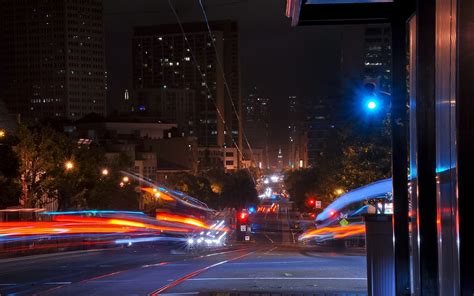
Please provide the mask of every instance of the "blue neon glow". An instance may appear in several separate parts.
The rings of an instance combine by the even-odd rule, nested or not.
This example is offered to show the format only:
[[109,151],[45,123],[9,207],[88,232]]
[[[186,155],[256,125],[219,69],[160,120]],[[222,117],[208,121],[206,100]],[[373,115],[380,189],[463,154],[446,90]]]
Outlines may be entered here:
[[256,210],[255,207],[249,207],[248,210],[249,213],[255,213]]
[[342,195],[327,207],[316,217],[316,221],[323,221],[330,218],[330,212],[337,212],[342,209],[349,205],[357,202],[361,202],[366,200],[378,197],[383,197],[392,192],[392,178],[389,179],[381,180],[362,187],[358,188],[347,193]]
[[455,166],[453,167],[440,167],[436,168],[436,173],[438,174],[446,172],[456,168]]

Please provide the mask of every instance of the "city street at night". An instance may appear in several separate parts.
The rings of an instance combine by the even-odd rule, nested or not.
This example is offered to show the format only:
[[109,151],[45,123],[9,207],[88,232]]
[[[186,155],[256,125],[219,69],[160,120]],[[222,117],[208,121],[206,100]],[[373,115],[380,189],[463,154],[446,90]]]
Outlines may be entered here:
[[474,184],[471,176],[474,165],[474,0],[0,0],[0,296],[52,295],[57,296],[152,296],[156,295],[265,296],[474,296]]

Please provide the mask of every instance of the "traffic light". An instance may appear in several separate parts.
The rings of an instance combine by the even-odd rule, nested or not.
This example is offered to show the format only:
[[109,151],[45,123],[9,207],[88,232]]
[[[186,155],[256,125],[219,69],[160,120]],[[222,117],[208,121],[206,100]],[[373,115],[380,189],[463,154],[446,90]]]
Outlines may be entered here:
[[315,199],[311,198],[310,197],[307,202],[310,207],[314,207],[315,205]]
[[248,213],[244,212],[240,212],[238,216],[238,221],[239,219],[240,224],[245,224],[248,220]]
[[364,107],[367,111],[368,113],[372,113],[377,112],[380,108],[381,107],[378,99],[377,96],[373,95],[368,95],[370,96],[366,96],[364,102]]
[[367,108],[370,110],[375,110],[378,106],[377,101],[373,99],[369,99],[367,102]]
[[364,108],[369,112],[373,112],[377,111],[380,107],[379,99],[376,91],[377,87],[375,83],[371,82],[364,84],[365,91],[364,98]]

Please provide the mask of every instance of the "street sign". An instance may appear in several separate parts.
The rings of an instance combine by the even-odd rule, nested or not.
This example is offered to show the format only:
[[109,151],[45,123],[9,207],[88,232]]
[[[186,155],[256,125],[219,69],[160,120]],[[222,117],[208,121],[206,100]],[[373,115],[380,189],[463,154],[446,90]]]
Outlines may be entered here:
[[250,241],[250,236],[245,236],[245,241]]
[[340,220],[339,224],[342,226],[346,226],[350,223],[344,218],[341,220]]
[[317,200],[315,204],[315,208],[319,208],[317,209],[322,208],[322,204],[321,201]]
[[246,232],[247,228],[247,226],[245,225],[241,225],[240,228],[241,232]]

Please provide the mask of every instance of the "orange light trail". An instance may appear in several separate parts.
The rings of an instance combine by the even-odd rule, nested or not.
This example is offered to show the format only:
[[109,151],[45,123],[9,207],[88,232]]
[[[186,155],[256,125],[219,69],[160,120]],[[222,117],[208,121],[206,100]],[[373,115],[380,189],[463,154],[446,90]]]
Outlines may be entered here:
[[324,228],[310,230],[304,233],[299,238],[304,239],[312,238],[317,236],[328,235],[332,234],[334,238],[343,238],[365,233],[365,225],[361,224],[356,224],[354,225],[342,226],[322,227]]
[[206,223],[198,219],[184,216],[170,214],[164,213],[157,213],[156,215],[156,219],[160,221],[174,222],[195,226],[201,228],[207,229],[211,228]]
[[141,190],[151,194],[154,195],[158,192],[160,193],[160,197],[159,198],[165,201],[173,202],[176,200],[170,196],[166,193],[162,191],[160,191],[154,188],[148,187],[140,187]]
[[79,222],[108,224],[113,225],[117,225],[127,227],[133,227],[139,229],[150,229],[157,230],[161,232],[165,231],[176,232],[187,232],[190,230],[178,227],[173,227],[157,225],[135,221],[128,219],[123,219],[95,217],[84,217],[68,215],[57,215],[53,217],[55,221],[64,222]]

